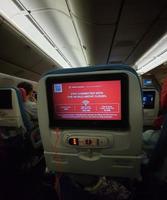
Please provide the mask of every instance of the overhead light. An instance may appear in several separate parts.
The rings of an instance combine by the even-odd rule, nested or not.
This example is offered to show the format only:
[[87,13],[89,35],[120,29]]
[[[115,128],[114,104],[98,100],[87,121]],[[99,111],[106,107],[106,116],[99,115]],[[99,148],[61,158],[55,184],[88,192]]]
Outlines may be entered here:
[[138,74],[142,75],[143,74],[157,67],[167,61],[167,34],[166,34],[151,48],[136,62],[134,67],[136,68]]
[[[9,0],[0,0],[0,10],[2,17],[8,21],[22,33],[31,41],[52,59],[57,63],[64,68],[69,67],[81,66],[85,66],[87,62],[85,62],[82,54],[82,50],[78,47],[79,46],[77,42],[77,36],[75,35],[65,34],[70,37],[68,38],[64,38],[67,40],[62,41],[60,41],[59,37],[53,37],[52,38],[48,35],[55,35],[51,32],[47,32],[49,31],[43,24],[43,27],[38,23],[31,13],[31,11],[27,10],[24,5],[20,1],[16,0],[13,1]],[[65,44],[65,41],[69,41],[70,38],[73,38],[73,41],[76,41],[74,48],[75,49],[71,48],[71,49],[72,50],[67,52],[66,48],[62,45],[60,49],[60,44]],[[72,30],[74,29],[71,22],[71,24],[69,24],[70,30],[72,33],[76,33]],[[63,26],[59,20],[56,25],[55,23],[55,27]],[[64,29],[64,32],[67,33],[66,29]],[[64,45],[68,46],[68,43]],[[32,2],[32,7],[33,5],[33,0]],[[46,25],[49,23],[45,23]],[[76,48],[77,45],[78,48]],[[58,44],[59,46],[56,45]]]

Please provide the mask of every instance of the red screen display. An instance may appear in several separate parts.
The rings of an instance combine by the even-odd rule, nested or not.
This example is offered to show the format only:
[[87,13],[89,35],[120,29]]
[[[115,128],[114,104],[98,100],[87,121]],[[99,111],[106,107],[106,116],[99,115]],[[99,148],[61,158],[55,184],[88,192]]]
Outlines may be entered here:
[[95,81],[81,82],[61,83],[57,83],[53,84],[53,103],[54,107],[55,119],[62,120],[121,120],[121,80],[109,80],[107,81]]

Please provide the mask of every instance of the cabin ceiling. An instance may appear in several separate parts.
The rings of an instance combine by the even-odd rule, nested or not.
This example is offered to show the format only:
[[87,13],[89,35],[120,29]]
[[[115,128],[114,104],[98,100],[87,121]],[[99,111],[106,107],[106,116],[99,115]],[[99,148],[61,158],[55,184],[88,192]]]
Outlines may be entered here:
[[[20,9],[19,13],[11,13],[11,19],[18,20],[24,16],[30,21],[34,20],[40,27],[58,47],[63,55],[69,60],[76,60],[74,65],[83,66],[82,63],[86,63],[88,65],[114,63],[123,63],[132,65],[159,39],[167,32],[167,0],[80,0],[11,0],[15,6]],[[60,66],[43,53],[43,51],[39,50],[27,39],[13,30],[7,23],[4,23],[2,18],[0,26],[0,42],[1,46],[0,51],[0,63],[4,62],[9,64],[8,67],[1,65],[0,72],[6,73],[34,80],[38,80],[42,73],[54,67]],[[0,7],[3,1],[4,0],[0,0]],[[71,31],[71,26],[73,26],[73,31]],[[24,11],[27,11],[27,15]]]
[[48,70],[54,67],[60,67],[41,51],[34,46],[33,44],[17,31],[7,23],[6,22],[4,23],[3,19],[1,19],[0,26],[0,72],[3,73],[23,78],[28,79],[35,81],[38,81],[41,75]]
[[68,0],[72,14],[79,27],[84,38],[84,46],[88,49],[90,57],[90,63],[100,64],[109,63],[125,63],[131,65],[147,50],[167,31],[167,1],[165,0],[106,0],[84,0],[80,1],[76,0]]

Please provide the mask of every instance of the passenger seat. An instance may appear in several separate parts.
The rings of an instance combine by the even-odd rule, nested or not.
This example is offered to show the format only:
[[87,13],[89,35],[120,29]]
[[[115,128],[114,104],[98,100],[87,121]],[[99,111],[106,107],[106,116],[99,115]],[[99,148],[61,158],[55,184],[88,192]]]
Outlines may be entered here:
[[[3,162],[4,169],[9,168],[13,165],[15,165],[14,169],[20,169],[20,166],[24,170],[28,168],[34,167],[43,157],[43,149],[40,137],[39,129],[34,127],[33,123],[29,119],[28,114],[24,107],[25,96],[25,92],[23,88],[19,89],[15,88],[0,88],[0,99],[3,99],[0,103],[0,136],[1,140],[0,145],[0,155],[1,163]],[[36,162],[33,161],[36,160]],[[10,161],[10,166],[9,164]]]

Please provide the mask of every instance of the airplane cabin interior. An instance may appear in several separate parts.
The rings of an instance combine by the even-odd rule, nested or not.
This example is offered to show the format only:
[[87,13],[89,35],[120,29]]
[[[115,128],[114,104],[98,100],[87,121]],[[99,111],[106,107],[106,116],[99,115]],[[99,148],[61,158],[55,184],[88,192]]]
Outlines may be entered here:
[[[15,199],[28,200],[73,200],[77,199],[104,200],[112,200],[165,199],[167,195],[167,47],[167,0],[139,0],[10,0],[0,0],[0,199],[5,200]],[[26,82],[31,86],[31,91],[17,85]],[[28,110],[28,106],[35,107],[36,119]]]

